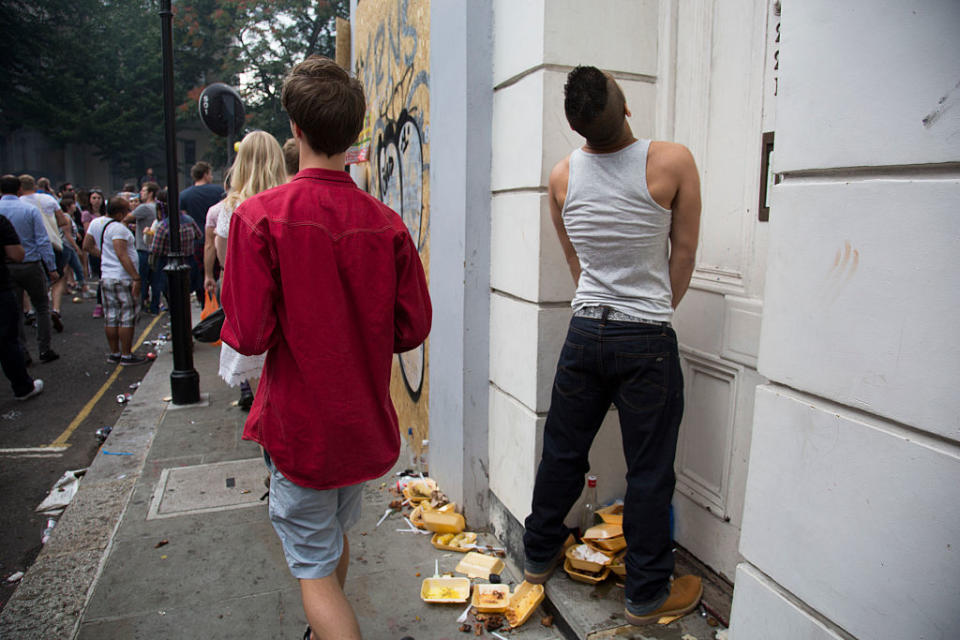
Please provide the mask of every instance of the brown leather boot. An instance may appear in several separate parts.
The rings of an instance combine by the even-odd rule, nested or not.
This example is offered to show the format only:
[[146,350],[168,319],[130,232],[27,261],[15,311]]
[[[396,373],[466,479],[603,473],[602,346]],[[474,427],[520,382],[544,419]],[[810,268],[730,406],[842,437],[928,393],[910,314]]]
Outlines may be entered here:
[[525,560],[524,575],[525,581],[534,584],[544,584],[550,577],[558,565],[562,563],[567,548],[576,543],[571,533],[567,538],[562,547],[550,561],[542,565],[537,565]]
[[703,591],[701,578],[693,575],[687,575],[676,578],[670,585],[670,593],[666,601],[654,611],[641,615],[634,614],[625,609],[625,616],[628,623],[638,626],[645,625],[656,621],[663,617],[681,616],[694,610],[699,602]]

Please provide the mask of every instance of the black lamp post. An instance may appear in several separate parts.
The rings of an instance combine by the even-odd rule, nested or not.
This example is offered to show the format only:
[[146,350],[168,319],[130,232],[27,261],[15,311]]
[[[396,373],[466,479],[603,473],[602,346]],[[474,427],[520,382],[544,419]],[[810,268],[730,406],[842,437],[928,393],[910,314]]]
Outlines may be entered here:
[[173,54],[172,47],[172,17],[171,0],[162,0],[159,14],[162,22],[163,87],[168,187],[167,211],[170,237],[170,250],[164,270],[167,275],[173,344],[174,369],[171,375],[171,395],[174,404],[192,404],[200,401],[199,376],[193,365],[193,348],[190,309],[190,266],[185,262],[180,239],[180,217],[174,100]]

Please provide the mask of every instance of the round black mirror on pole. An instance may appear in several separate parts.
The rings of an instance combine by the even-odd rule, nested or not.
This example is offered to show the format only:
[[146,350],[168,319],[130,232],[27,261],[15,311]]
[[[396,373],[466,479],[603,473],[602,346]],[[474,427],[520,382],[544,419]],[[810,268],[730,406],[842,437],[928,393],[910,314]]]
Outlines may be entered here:
[[207,129],[215,135],[227,137],[228,166],[232,161],[233,155],[233,144],[238,134],[243,130],[245,123],[245,107],[239,94],[231,87],[223,83],[213,83],[203,90],[198,101],[198,108],[201,121]]

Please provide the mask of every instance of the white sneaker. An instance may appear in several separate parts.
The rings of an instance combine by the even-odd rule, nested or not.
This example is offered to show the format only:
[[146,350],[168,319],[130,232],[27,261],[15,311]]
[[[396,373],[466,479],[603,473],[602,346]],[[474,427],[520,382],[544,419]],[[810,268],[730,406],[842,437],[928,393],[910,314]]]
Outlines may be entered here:
[[30,398],[40,394],[44,388],[44,382],[40,379],[34,379],[33,384],[33,390],[21,396],[15,396],[17,400],[24,401]]

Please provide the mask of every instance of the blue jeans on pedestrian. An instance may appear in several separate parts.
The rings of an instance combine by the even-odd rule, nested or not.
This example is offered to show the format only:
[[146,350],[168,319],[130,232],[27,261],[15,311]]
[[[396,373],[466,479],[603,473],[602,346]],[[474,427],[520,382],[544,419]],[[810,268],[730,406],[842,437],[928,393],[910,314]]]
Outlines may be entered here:
[[83,285],[85,279],[81,263],[78,255],[69,244],[64,243],[63,252],[67,265],[73,270],[76,282],[81,285]]
[[583,490],[585,474],[590,470],[588,455],[593,441],[612,403],[617,407],[627,468],[627,487],[624,502],[624,532],[627,544],[626,562],[626,594],[628,601],[638,604],[661,602],[669,588],[669,579],[674,567],[669,519],[670,506],[675,484],[674,463],[679,426],[683,410],[683,385],[676,334],[668,325],[573,317],[559,358],[543,440],[543,449],[534,487],[532,511],[525,521],[524,547],[527,560],[535,565],[549,562],[560,550],[569,532],[563,521]]

